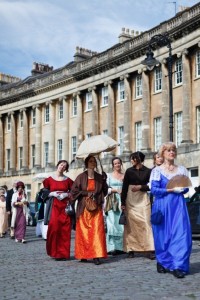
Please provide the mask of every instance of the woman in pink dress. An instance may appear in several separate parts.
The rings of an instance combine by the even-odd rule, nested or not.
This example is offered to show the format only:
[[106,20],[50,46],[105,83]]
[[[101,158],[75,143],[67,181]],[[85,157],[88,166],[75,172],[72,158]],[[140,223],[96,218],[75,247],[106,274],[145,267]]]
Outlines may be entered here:
[[60,160],[57,165],[57,170],[54,176],[51,176],[43,181],[44,188],[49,189],[50,192],[49,197],[53,197],[53,201],[50,220],[48,224],[47,239],[46,246],[47,254],[51,257],[57,260],[65,260],[70,258],[70,251],[71,233],[72,221],[70,216],[66,214],[65,209],[69,201],[71,196],[70,192],[73,182],[70,178],[66,177],[63,173],[68,171],[69,163],[65,160]]

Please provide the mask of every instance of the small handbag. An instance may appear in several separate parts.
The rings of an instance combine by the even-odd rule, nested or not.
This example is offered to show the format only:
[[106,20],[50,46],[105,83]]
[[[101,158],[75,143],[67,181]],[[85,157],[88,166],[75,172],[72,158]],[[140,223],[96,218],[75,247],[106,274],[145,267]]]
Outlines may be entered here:
[[85,205],[86,209],[90,212],[92,212],[96,210],[97,210],[98,206],[96,201],[95,200],[94,196],[92,194],[91,196],[87,196],[85,199]]
[[128,224],[127,223],[126,215],[125,215],[124,211],[122,211],[119,219],[119,224],[124,225]]
[[65,213],[70,216],[73,216],[74,214],[75,213],[73,208],[69,202],[68,201],[66,208],[65,209]]

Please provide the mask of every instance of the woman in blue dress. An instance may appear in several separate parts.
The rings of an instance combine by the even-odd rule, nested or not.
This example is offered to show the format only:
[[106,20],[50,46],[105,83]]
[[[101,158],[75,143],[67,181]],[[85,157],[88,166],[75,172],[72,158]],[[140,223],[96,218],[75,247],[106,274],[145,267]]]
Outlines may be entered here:
[[107,231],[106,235],[107,253],[114,255],[118,254],[123,253],[123,239],[124,225],[119,225],[119,219],[121,212],[121,195],[120,197],[123,182],[124,174],[122,171],[122,160],[117,157],[113,157],[112,162],[113,172],[107,176],[107,183],[109,187],[108,192],[106,199],[105,211],[106,215],[106,223]]
[[177,151],[176,146],[173,142],[169,142],[162,145],[159,152],[164,159],[163,165],[153,168],[150,179],[151,191],[155,198],[152,210],[152,215],[159,210],[162,212],[162,218],[157,225],[158,220],[152,220],[153,226],[153,231],[157,264],[157,269],[158,273],[164,273],[169,272],[178,278],[182,278],[189,273],[189,262],[192,246],[192,242],[190,222],[186,205],[183,194],[187,192],[188,188],[181,189],[179,188],[168,189],[166,186],[170,179],[177,175],[184,175],[188,176],[188,173],[185,167],[174,164],[174,160],[176,157]]

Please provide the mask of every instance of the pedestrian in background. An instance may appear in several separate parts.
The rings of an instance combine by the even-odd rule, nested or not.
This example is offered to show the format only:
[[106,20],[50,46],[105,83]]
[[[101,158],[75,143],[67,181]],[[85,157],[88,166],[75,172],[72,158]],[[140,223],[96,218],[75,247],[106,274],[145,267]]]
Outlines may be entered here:
[[11,228],[14,229],[15,242],[19,242],[26,243],[25,237],[26,231],[26,226],[28,222],[28,211],[27,207],[28,203],[26,194],[25,193],[25,186],[23,182],[19,181],[16,185],[16,192],[13,194],[12,199],[12,213]]
[[152,210],[152,216],[159,213],[162,216],[157,220],[152,219],[153,227],[153,231],[157,264],[157,269],[158,273],[172,272],[175,277],[182,278],[189,272],[189,260],[192,246],[191,227],[185,200],[183,194],[188,192],[188,188],[182,189],[171,189],[167,188],[167,184],[175,175],[184,175],[188,176],[188,172],[185,167],[176,165],[174,161],[177,154],[177,149],[175,143],[169,142],[164,144],[160,147],[159,154],[164,160],[162,165],[154,168],[152,171],[150,181],[151,191],[155,198]]
[[7,233],[8,225],[8,215],[6,211],[6,204],[5,195],[2,193],[0,193],[0,238],[1,238],[5,237],[6,231]]
[[108,254],[114,255],[118,254],[123,253],[123,239],[124,225],[119,225],[119,220],[121,212],[121,194],[124,175],[122,168],[122,160],[118,157],[114,157],[112,160],[112,166],[113,172],[108,174],[107,178],[108,190],[108,194],[105,199],[106,199],[105,208],[104,210],[106,215],[106,230],[107,228],[106,236],[106,240],[107,250]]
[[11,204],[12,200],[12,197],[14,193],[15,191],[16,193],[16,188],[17,182],[20,180],[15,180],[17,181],[14,181],[11,189],[7,191],[6,200],[6,209],[8,216],[8,227],[10,230],[10,238],[13,239],[14,239],[14,230],[15,229],[11,228],[12,210],[12,206]]
[[47,239],[46,246],[47,254],[56,260],[66,260],[70,258],[71,231],[72,221],[70,216],[66,214],[65,209],[71,197],[70,193],[73,182],[71,179],[64,175],[64,172],[68,172],[69,163],[65,160],[60,160],[57,164],[57,169],[54,175],[47,178],[43,181],[44,188],[50,190],[49,197],[53,197],[52,207],[50,220],[48,224]]
[[[77,220],[76,224],[75,247],[75,258],[85,262],[89,259],[93,259],[95,265],[101,264],[100,258],[107,258],[105,230],[103,212],[102,208],[104,201],[104,196],[107,194],[108,188],[105,177],[97,172],[97,162],[95,156],[88,156],[85,160],[85,171],[77,176],[72,187],[72,194],[74,202],[77,198],[78,200],[76,215]],[[95,210],[89,211],[86,205],[86,200],[90,198],[94,203]]]
[[151,208],[149,198],[146,191],[149,191],[149,186],[148,186],[151,170],[143,165],[144,160],[145,156],[142,152],[138,151],[131,154],[130,156],[132,167],[128,168],[125,173],[122,189],[121,199],[122,203],[122,209],[125,210],[126,215],[127,219],[127,223],[124,227],[124,251],[128,253],[128,258],[133,258],[135,252],[139,252],[145,254],[150,259],[155,259],[154,250],[154,244],[151,224],[150,221]]

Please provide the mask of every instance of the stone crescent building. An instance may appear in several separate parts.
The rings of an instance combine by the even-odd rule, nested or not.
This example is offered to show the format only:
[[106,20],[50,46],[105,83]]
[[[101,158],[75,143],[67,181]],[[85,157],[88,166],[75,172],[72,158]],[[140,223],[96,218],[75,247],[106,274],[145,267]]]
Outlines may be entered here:
[[[200,144],[200,2],[192,7],[180,12],[174,17],[143,33],[136,32],[123,28],[117,44],[100,53],[77,47],[73,62],[55,70],[51,67],[42,63],[33,63],[32,75],[22,80],[0,73],[0,185],[6,184],[10,188],[14,179],[20,179],[26,183],[29,200],[33,200],[41,182],[32,180],[39,173],[52,172],[58,160],[67,159],[70,163],[74,158],[81,141],[92,135],[106,134],[118,141],[121,145],[111,154],[120,155],[123,160],[125,167],[129,166],[129,156],[132,151],[142,150],[146,155],[146,165],[152,167],[152,155],[159,147],[161,143],[169,140],[169,98],[168,67],[167,62],[169,54],[168,46],[154,45],[154,55],[160,63],[150,72],[141,62],[144,58],[152,37],[159,34],[163,35],[167,34],[171,41],[173,64],[172,62],[173,116],[173,127],[174,140],[178,148],[178,162],[186,166],[195,186],[199,184]],[[109,171],[111,166],[110,155],[105,155],[102,160],[105,170]],[[75,162],[75,167],[80,166],[80,162]]]

